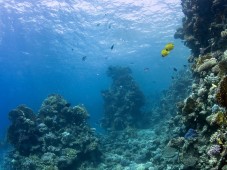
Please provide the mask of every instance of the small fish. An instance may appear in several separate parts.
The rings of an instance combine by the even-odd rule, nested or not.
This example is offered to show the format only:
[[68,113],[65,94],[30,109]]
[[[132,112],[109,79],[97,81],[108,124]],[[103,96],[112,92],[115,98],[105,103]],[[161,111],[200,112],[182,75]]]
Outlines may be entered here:
[[173,78],[175,77],[171,76],[172,79],[175,79]]
[[170,52],[165,49],[164,48],[161,52],[162,57],[166,57]]
[[179,71],[174,67],[173,70],[175,71]]
[[169,51],[173,50],[174,46],[174,44],[172,43],[167,43],[165,47],[166,50]]
[[74,51],[74,48],[71,48],[71,51]]
[[83,56],[82,59],[82,61],[85,61],[87,58],[87,56]]
[[113,50],[114,46],[114,44],[113,44],[110,49]]
[[144,67],[144,71],[147,71],[145,72],[149,71],[149,69],[147,66],[145,69]]
[[173,43],[167,43],[164,48],[161,52],[162,57],[166,57],[170,52],[172,49],[173,51],[174,45]]
[[100,23],[97,23],[96,25],[97,27],[100,26]]
[[182,65],[185,67],[187,67],[187,65]]

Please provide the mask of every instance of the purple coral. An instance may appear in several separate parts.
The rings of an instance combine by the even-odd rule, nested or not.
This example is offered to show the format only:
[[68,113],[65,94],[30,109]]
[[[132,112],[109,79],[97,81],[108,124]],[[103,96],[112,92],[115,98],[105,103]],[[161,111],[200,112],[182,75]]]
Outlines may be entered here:
[[214,156],[220,154],[221,149],[220,145],[212,145],[208,151],[207,154],[210,156]]

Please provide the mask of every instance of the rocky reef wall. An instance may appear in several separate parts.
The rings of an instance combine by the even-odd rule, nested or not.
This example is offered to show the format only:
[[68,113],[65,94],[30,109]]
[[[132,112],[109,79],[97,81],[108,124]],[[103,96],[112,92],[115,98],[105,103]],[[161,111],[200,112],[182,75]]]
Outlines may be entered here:
[[184,135],[180,134],[180,132],[169,140],[167,146],[173,148],[177,149],[178,155],[178,161],[173,163],[169,162],[165,162],[165,167],[169,167],[181,169],[208,170],[222,170],[227,169],[226,161],[227,159],[227,109],[227,80],[226,76],[227,72],[227,33],[227,2],[224,0],[182,0],[182,8],[185,15],[182,22],[183,23],[182,28],[178,29],[175,35],[175,38],[181,38],[184,42],[191,50],[192,54],[189,58],[190,68],[193,75],[193,81],[191,87],[191,91],[189,95],[177,105],[178,109],[176,116],[172,118],[172,122],[178,122],[178,124],[174,126],[169,126],[170,131],[178,131],[179,127],[184,127]]
[[202,52],[212,52],[218,50],[224,50],[227,44],[227,26],[226,28],[227,19],[226,0],[182,0],[181,2],[182,6],[182,10],[185,16],[182,22],[182,28],[179,28],[175,34],[175,38],[179,38],[184,40],[186,46],[189,47],[194,55],[198,55]]

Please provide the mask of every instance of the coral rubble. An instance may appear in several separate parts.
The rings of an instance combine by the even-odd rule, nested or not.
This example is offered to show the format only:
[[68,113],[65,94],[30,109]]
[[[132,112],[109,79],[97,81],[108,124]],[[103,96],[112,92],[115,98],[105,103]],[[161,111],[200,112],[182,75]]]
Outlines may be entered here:
[[102,91],[102,96],[104,100],[104,117],[102,120],[102,126],[107,129],[118,130],[122,130],[128,127],[140,127],[143,122],[143,115],[140,109],[144,105],[145,101],[144,95],[136,84],[131,75],[131,71],[129,68],[125,67],[110,66],[107,71],[107,75],[112,78],[113,81],[110,89]]
[[8,141],[12,144],[13,148],[7,159],[7,169],[19,169],[28,170],[32,169],[41,170],[54,169],[52,170],[71,169],[79,169],[86,166],[86,163],[93,164],[97,163],[99,161],[101,154],[99,147],[99,142],[91,129],[86,122],[88,115],[86,109],[82,106],[78,106],[70,107],[70,104],[59,95],[51,95],[46,99],[44,100],[38,114],[36,114],[29,108],[23,105],[19,106],[8,114],[11,124],[8,130]]

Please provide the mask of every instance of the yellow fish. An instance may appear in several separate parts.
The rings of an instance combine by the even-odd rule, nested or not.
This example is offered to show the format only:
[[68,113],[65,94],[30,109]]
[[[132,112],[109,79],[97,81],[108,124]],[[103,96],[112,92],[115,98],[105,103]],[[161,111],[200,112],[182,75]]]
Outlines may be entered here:
[[161,52],[162,57],[165,57],[171,52],[169,51],[165,49],[164,48]]
[[167,43],[165,47],[165,48],[167,51],[171,51],[174,47],[174,44],[172,43]]
[[223,145],[223,143],[221,139],[219,138],[216,139],[219,145]]

